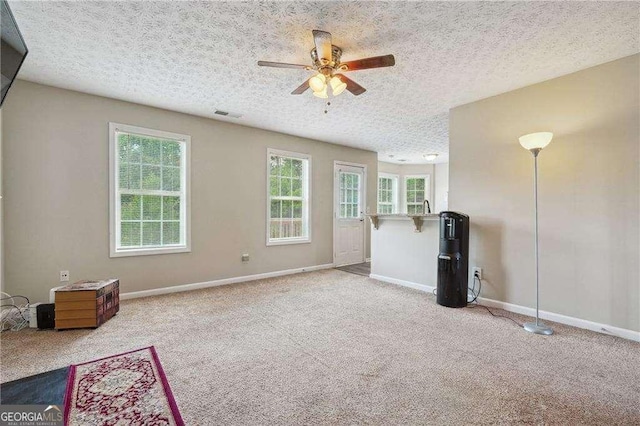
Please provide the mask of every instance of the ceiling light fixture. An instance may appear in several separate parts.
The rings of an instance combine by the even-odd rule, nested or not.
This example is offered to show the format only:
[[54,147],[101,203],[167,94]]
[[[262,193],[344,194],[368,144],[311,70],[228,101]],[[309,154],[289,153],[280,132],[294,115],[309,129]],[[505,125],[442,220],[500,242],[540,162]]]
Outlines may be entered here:
[[[346,83],[338,76],[331,76],[331,74],[326,74],[319,73],[309,79],[308,83],[315,96],[324,99],[328,98],[328,86],[330,86],[332,95],[337,96],[344,92],[347,87]],[[327,82],[328,77],[330,77],[328,83]]]
[[337,96],[341,94],[346,89],[347,85],[337,76],[333,76],[329,82],[332,89],[332,92],[333,96]]
[[318,74],[314,76],[309,79],[309,87],[315,92],[321,92],[326,89],[326,78],[323,74],[319,73]]
[[430,154],[426,154],[422,156],[428,161],[432,161],[435,160],[438,156],[438,154],[436,153],[432,153]]
[[313,91],[313,95],[319,98],[325,99],[328,98],[327,90],[327,86],[325,85],[321,90],[317,91]]

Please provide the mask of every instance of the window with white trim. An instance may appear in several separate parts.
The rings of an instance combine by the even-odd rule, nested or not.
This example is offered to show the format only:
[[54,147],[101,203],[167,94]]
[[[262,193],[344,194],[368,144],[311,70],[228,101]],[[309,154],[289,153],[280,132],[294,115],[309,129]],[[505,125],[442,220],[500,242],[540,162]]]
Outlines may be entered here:
[[268,189],[267,226],[267,245],[302,243],[310,242],[310,225],[309,221],[310,201],[310,177],[311,159],[309,155],[269,149],[267,159],[268,163],[267,170]]
[[352,173],[340,170],[339,173],[339,188],[340,192],[339,207],[339,217],[342,219],[355,219],[361,217],[361,202],[360,198],[361,188],[361,174],[357,173]]
[[424,214],[424,199],[430,200],[430,175],[413,175],[405,177],[405,210],[407,214]]
[[383,173],[379,173],[378,178],[378,199],[377,210],[378,214],[391,214],[398,213],[398,175]]
[[189,154],[190,136],[120,124],[110,123],[110,179],[111,257],[153,254],[177,253],[190,251],[189,218]]

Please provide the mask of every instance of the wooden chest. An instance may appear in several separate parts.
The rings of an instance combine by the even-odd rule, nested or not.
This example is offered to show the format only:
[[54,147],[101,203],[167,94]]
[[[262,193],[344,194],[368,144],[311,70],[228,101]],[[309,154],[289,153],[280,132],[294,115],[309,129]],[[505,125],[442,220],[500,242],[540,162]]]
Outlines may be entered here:
[[67,329],[93,327],[98,327],[116,314],[119,310],[119,279],[107,279],[95,281],[84,280],[60,288],[55,291],[55,329]]

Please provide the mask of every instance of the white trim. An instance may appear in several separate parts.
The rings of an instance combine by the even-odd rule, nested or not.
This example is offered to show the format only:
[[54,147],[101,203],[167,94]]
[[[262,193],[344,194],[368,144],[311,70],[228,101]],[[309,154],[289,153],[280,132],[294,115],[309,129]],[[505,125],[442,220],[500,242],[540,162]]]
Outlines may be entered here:
[[111,251],[110,255],[111,258],[124,257],[134,256],[155,255],[169,254],[184,253],[191,252],[190,246],[180,246],[175,248],[169,247],[139,248],[131,249],[122,249],[115,252]]
[[[605,324],[568,316],[552,312],[539,310],[539,318],[562,324],[606,334],[640,342],[640,331],[635,331]],[[535,309],[523,306],[481,297],[477,299],[488,307],[500,308],[507,311],[529,316],[535,318]]]
[[[546,320],[583,329],[614,336],[638,342],[640,342],[640,332],[595,322],[546,311],[539,311],[539,317]],[[535,317],[535,309],[523,306],[495,300],[481,297],[477,300],[488,307],[498,308],[515,313]],[[370,278],[385,282],[415,289],[426,292],[432,293],[435,288],[430,286],[383,276],[371,274]]]
[[435,287],[408,281],[398,279],[379,275],[375,274],[370,274],[370,278],[389,283],[411,288],[425,292],[432,293]]
[[126,300],[174,293],[201,289],[226,285],[246,282],[300,273],[334,268],[334,264],[323,264],[306,267],[284,270],[230,278],[208,281],[204,282],[180,285],[132,292],[120,293],[120,300]]
[[[312,157],[310,154],[267,148],[266,167],[266,209],[265,213],[266,223],[265,233],[266,239],[266,246],[278,246],[282,245],[312,243]],[[303,185],[307,185],[303,189],[306,193],[306,197],[303,196],[303,227],[306,231],[306,236],[282,239],[270,240],[270,213],[271,209],[270,180],[270,160],[272,155],[305,160],[307,161],[307,166],[303,170]]]
[[[367,187],[368,169],[366,164],[357,163],[334,160],[333,175],[334,179],[333,184],[333,246],[333,258],[335,264],[336,256],[336,238],[337,218],[339,210],[339,203],[337,203],[337,196],[339,193],[338,182],[337,167],[341,165],[349,167],[363,168],[362,189],[361,198],[362,202],[361,206],[363,210],[361,214],[363,220],[367,220],[364,215],[367,210]],[[363,260],[356,263],[362,263],[366,257],[367,237],[367,228],[366,224],[363,228]],[[376,212],[377,210],[377,196],[376,198]],[[376,192],[377,190],[377,177],[376,179]]]
[[[109,243],[110,258],[147,255],[169,254],[191,252],[191,137],[187,135],[152,129],[131,125],[109,122]],[[181,218],[184,217],[184,229],[185,239],[184,244],[164,247],[156,247],[126,248],[116,249],[117,235],[119,231],[118,223],[117,195],[118,195],[116,178],[118,166],[116,148],[116,131],[128,132],[140,135],[145,135],[165,139],[169,139],[185,143],[185,148],[182,152],[184,167],[181,168],[181,179],[184,190],[184,200],[181,204]],[[151,191],[161,195],[164,191]]]
[[307,237],[301,237],[299,238],[286,238],[273,240],[266,243],[267,246],[292,245],[293,244],[310,244],[312,240],[305,238]]

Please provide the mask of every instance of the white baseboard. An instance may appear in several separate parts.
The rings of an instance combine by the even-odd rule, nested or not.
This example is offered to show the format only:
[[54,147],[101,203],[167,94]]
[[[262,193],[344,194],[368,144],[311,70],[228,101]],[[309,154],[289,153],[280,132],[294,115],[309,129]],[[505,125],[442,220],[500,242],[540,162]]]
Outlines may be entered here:
[[[634,341],[640,342],[640,332],[577,318],[546,311],[539,311],[539,317],[546,320],[593,331],[601,333],[615,336]],[[516,313],[526,315],[531,317],[535,317],[535,309],[523,306],[495,300],[481,297],[477,300],[486,306],[497,308]],[[370,278],[419,290],[431,293],[434,289],[434,287],[426,285],[373,274],[371,274]]]
[[[615,336],[635,341],[640,342],[640,332],[582,319],[568,316],[552,312],[539,310],[539,317],[542,319],[597,332]],[[487,306],[503,309],[507,311],[525,315],[535,318],[535,309],[523,306],[486,298],[479,297],[478,301]]]
[[415,289],[422,291],[432,293],[435,287],[408,281],[398,279],[379,275],[374,274],[370,274],[370,278],[398,285]]
[[216,280],[197,283],[187,284],[125,293],[120,293],[120,299],[124,300],[175,293],[201,289],[251,281],[288,275],[299,273],[333,268],[335,264],[324,264],[307,267],[284,270],[264,273]]

